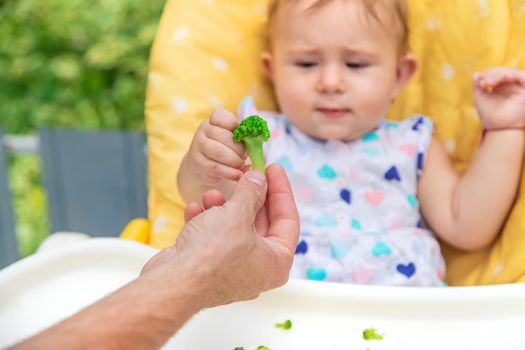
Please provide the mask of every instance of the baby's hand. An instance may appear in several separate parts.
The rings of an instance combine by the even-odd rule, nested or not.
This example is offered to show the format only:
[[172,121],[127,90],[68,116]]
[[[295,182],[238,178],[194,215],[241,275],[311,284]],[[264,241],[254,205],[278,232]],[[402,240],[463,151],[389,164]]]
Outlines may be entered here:
[[237,143],[233,141],[233,130],[238,126],[238,121],[235,115],[228,111],[223,109],[219,109],[212,113],[209,119],[204,121],[199,127],[194,137],[186,158],[186,161],[190,162],[194,174],[202,178],[205,184],[209,185],[213,185],[224,179],[236,181],[242,176],[245,168],[246,153],[241,143]]
[[475,73],[473,77],[473,82],[475,102],[482,122],[486,129],[519,128],[525,126],[525,71],[521,71],[507,67],[500,67],[496,68],[492,68],[480,73]]

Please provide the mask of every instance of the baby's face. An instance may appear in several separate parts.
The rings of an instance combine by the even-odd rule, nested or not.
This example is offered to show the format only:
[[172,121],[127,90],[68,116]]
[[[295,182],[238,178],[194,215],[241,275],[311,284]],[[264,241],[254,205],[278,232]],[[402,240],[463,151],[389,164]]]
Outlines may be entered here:
[[389,107],[401,87],[398,71],[399,56],[396,35],[367,14],[359,1],[333,1],[315,10],[307,10],[314,0],[296,1],[282,9],[274,31],[272,53],[263,55],[263,63],[273,81],[281,110],[297,128],[318,139],[337,139],[346,141],[355,139],[374,129],[386,114]]

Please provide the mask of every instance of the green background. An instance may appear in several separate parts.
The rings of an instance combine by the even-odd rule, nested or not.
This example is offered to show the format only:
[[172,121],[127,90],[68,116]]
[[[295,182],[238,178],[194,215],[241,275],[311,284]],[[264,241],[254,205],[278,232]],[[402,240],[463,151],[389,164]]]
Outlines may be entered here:
[[[65,126],[80,129],[144,130],[144,104],[149,52],[164,4],[164,0],[0,0],[0,125],[6,134],[32,134],[41,125]],[[23,256],[32,253],[48,232],[46,198],[41,183],[40,164],[37,156],[10,156],[9,163],[10,186],[13,192],[20,251]]]

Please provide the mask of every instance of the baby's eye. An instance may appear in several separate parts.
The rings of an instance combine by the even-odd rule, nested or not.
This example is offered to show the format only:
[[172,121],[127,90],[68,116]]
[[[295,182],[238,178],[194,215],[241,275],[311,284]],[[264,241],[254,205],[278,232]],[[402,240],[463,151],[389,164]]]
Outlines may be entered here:
[[298,61],[294,64],[297,66],[303,68],[311,68],[316,66],[318,64],[314,61]]
[[365,68],[369,65],[367,63],[363,62],[347,62],[346,65],[348,68],[355,69],[360,69]]

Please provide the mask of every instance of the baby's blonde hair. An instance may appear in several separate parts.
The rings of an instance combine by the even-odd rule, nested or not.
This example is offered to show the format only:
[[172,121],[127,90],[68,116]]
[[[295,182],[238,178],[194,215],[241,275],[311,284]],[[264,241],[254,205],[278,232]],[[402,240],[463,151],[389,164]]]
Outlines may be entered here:
[[[396,35],[399,45],[399,54],[403,55],[407,53],[409,49],[408,40],[408,8],[406,0],[351,0],[354,1],[358,1],[364,6],[366,13],[370,15],[379,23],[383,24],[378,13],[378,6],[382,6],[390,16],[396,28]],[[299,0],[270,0],[268,10],[268,27],[267,34],[268,48],[271,49],[273,31],[276,25],[279,12],[283,7]],[[313,11],[320,8],[329,3],[336,0],[316,0],[309,9]]]

